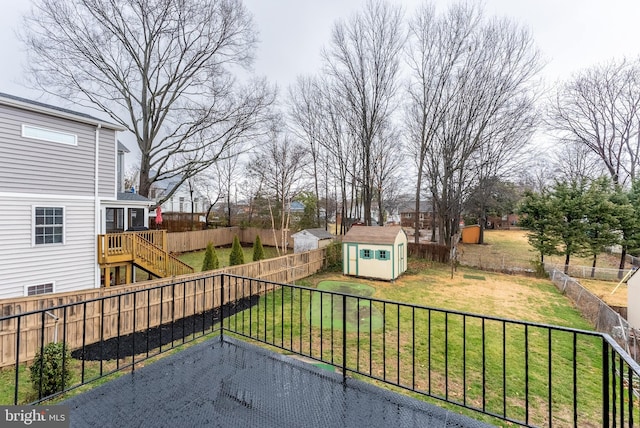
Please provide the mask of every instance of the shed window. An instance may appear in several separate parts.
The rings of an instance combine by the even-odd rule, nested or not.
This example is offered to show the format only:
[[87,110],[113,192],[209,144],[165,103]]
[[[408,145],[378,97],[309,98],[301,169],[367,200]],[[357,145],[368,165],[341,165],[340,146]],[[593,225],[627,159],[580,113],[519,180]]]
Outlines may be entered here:
[[34,214],[34,241],[35,245],[48,244],[59,244],[63,243],[64,231],[64,209],[61,207],[35,207]]
[[364,249],[360,251],[360,257],[363,259],[372,259],[373,257],[372,250],[368,249]]
[[383,260],[389,260],[389,251],[385,250],[379,250],[377,251],[376,252],[376,259]]
[[77,135],[59,131],[40,127],[31,125],[22,125],[22,137],[57,143],[77,146]]

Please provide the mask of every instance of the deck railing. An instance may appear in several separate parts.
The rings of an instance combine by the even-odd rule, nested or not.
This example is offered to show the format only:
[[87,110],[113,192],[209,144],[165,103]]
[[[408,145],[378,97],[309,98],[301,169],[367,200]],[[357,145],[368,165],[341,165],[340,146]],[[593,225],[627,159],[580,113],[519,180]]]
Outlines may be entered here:
[[180,275],[194,272],[193,268],[170,254],[167,249],[167,240],[166,231],[161,230],[157,231],[151,231],[129,232],[98,235],[98,263],[103,264],[129,262],[133,262],[147,270],[162,277]]
[[[69,335],[77,335],[90,328],[108,330],[110,339],[73,348],[77,357],[98,353],[99,361],[77,360],[65,361],[66,366],[78,370],[73,385],[63,385],[68,390],[126,368],[133,370],[138,363],[211,332],[223,335],[229,333],[330,364],[342,371],[346,383],[350,376],[361,376],[501,420],[524,426],[633,426],[638,419],[640,408],[638,394],[640,368],[608,334],[440,309],[224,274],[217,274],[197,281],[183,282],[22,314],[0,318],[0,328],[20,328],[27,323],[42,322],[41,349],[54,338],[44,333],[50,312],[57,316],[57,339],[66,344]],[[13,404],[48,400],[37,387],[32,391],[24,363],[18,357],[12,370],[13,388]],[[76,321],[79,314],[92,314],[91,323],[67,325],[72,312]],[[117,343],[117,355],[100,354]],[[119,308],[135,308],[123,317]],[[18,333],[16,347],[22,346]]]

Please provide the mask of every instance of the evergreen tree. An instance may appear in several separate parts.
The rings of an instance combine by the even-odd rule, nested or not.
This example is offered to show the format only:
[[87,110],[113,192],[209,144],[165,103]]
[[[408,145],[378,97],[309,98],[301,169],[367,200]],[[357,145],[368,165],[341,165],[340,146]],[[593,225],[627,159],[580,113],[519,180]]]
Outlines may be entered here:
[[209,242],[207,245],[204,259],[202,267],[202,271],[214,270],[219,268],[219,262],[213,243]]
[[240,265],[244,264],[244,255],[237,234],[234,238],[229,258],[229,265],[231,266]]
[[586,194],[586,185],[582,182],[575,181],[571,182],[557,182],[554,186],[552,194],[552,204],[556,207],[560,222],[559,227],[556,231],[556,235],[563,245],[563,254],[565,255],[564,272],[567,275],[570,261],[570,256],[576,254],[584,254],[588,248],[586,214],[588,210],[587,206],[589,203]]
[[518,211],[520,216],[519,225],[529,231],[527,238],[530,245],[540,253],[540,264],[544,264],[544,255],[554,255],[559,254],[558,248],[559,242],[556,233],[558,226],[559,217],[551,201],[551,196],[546,192],[538,193],[527,191],[524,196]]
[[605,247],[619,243],[618,237],[620,228],[619,218],[615,215],[618,208],[613,200],[614,193],[610,181],[606,176],[592,182],[585,195],[586,201],[586,210],[584,218],[587,227],[586,231],[587,243],[586,253],[593,258],[591,276],[594,277],[597,259],[597,256],[604,251]]
[[253,261],[257,261],[265,259],[264,249],[259,235],[256,235],[256,237],[253,246]]

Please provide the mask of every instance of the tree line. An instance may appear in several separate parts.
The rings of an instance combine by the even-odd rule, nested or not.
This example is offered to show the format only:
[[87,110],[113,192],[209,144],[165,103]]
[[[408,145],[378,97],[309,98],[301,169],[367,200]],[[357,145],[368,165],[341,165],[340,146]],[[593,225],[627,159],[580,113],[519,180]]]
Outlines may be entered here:
[[624,270],[627,252],[636,253],[640,247],[640,181],[634,181],[630,189],[625,189],[608,177],[604,176],[598,179],[588,180],[558,181],[539,192],[527,191],[520,204],[519,211],[521,215],[520,225],[528,230],[528,241],[540,255],[540,264],[544,263],[544,257],[550,255],[564,255],[565,274],[567,273],[571,256],[592,257],[592,275],[594,275],[598,256],[608,249],[619,245],[621,249],[619,269]]
[[[640,153],[640,62],[625,59],[591,67],[545,93],[539,74],[545,64],[530,32],[512,19],[487,16],[479,3],[461,1],[439,11],[428,0],[411,12],[390,1],[368,0],[362,9],[334,23],[329,40],[319,54],[322,66],[315,73],[301,76],[283,92],[249,69],[257,51],[257,29],[250,12],[240,0],[34,0],[34,9],[26,15],[20,36],[28,50],[27,75],[40,90],[97,110],[130,131],[140,151],[139,192],[147,197],[155,184],[171,178],[200,188],[213,203],[221,202],[231,223],[234,202],[241,199],[249,202],[249,220],[257,206],[268,212],[272,228],[286,232],[291,224],[290,201],[302,197],[314,210],[305,217],[310,225],[326,225],[330,216],[340,217],[342,234],[351,221],[383,225],[388,209],[405,199],[415,205],[415,241],[420,237],[418,214],[427,201],[432,212],[431,239],[449,245],[463,216],[472,212],[483,228],[494,203],[514,187],[531,189],[526,197],[544,197],[554,180],[583,183],[605,174],[611,178],[611,185],[624,193],[635,179]],[[165,193],[157,203],[170,199],[178,186]]]

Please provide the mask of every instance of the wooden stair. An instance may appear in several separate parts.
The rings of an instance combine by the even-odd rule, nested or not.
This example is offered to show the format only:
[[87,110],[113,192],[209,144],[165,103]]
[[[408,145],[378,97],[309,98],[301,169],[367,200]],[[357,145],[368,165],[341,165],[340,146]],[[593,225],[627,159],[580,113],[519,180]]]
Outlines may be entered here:
[[166,242],[166,230],[156,231],[129,232],[98,235],[98,262],[103,269],[125,265],[133,265],[159,278],[193,273],[194,269],[168,252]]

